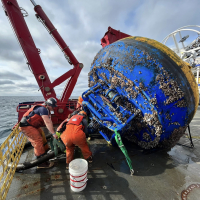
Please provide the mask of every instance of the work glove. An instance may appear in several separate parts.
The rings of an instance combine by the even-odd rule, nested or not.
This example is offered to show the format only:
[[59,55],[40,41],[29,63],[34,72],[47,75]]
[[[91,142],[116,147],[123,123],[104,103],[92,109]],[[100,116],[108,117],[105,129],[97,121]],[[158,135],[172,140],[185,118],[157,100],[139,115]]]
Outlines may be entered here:
[[59,139],[61,135],[61,132],[56,132],[56,134],[58,138]]
[[[62,141],[60,137],[61,136],[61,132],[57,132],[53,135],[54,139],[53,137],[50,141],[51,150],[54,151],[56,157],[58,154],[58,149],[59,147],[62,152],[65,152],[66,148]],[[55,136],[57,137],[54,137]]]

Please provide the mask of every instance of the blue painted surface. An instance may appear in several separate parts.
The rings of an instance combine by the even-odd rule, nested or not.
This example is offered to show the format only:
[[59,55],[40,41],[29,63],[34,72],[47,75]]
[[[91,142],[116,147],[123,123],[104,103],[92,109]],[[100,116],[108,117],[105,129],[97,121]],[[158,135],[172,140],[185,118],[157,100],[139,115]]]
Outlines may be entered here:
[[[162,141],[170,136],[174,130],[188,125],[190,120],[189,117],[194,110],[193,99],[185,96],[167,105],[165,103],[168,98],[160,88],[160,83],[156,79],[157,75],[161,74],[165,77],[163,70],[167,71],[169,74],[169,80],[173,80],[176,81],[181,90],[188,95],[190,95],[190,88],[187,89],[188,83],[185,77],[171,60],[166,60],[166,56],[159,50],[147,44],[136,41],[125,42],[123,40],[114,43],[103,48],[97,55],[97,57],[92,66],[90,71],[94,71],[93,68],[97,66],[96,73],[98,80],[103,80],[108,85],[102,85],[98,82],[88,90],[84,92],[82,96],[84,100],[83,104],[86,109],[90,111],[92,115],[98,122],[101,126],[110,130],[110,133],[106,137],[111,139],[115,135],[111,133],[116,129],[122,136],[130,126],[130,122],[138,116],[126,110],[124,106],[118,106],[114,103],[113,99],[109,99],[105,91],[112,85],[108,80],[113,77],[113,74],[105,67],[112,68],[125,76],[128,80],[123,79],[126,84],[130,80],[136,85],[131,89],[136,92],[135,86],[139,87],[139,83],[143,84],[146,90],[142,89],[136,98],[131,97],[124,86],[119,85],[114,88],[114,91],[123,98],[128,96],[128,101],[137,109],[141,110],[142,115],[148,114],[152,114],[157,111],[159,122],[162,126],[162,132],[160,136],[160,141]],[[146,141],[143,137],[144,132],[148,133],[152,141],[157,137],[155,134],[155,126],[146,125],[140,132],[134,133],[139,141]],[[130,116],[125,123],[118,118],[114,112],[110,111],[109,106],[102,98],[102,96],[106,97],[110,101],[110,105],[123,115],[123,118],[128,115]],[[176,103],[181,100],[185,100],[188,106],[182,107],[177,107]],[[157,104],[153,105],[150,101],[155,96],[157,100]],[[95,81],[92,73],[90,76],[90,81]],[[107,64],[108,59],[112,59],[111,65]],[[102,73],[105,73],[107,80],[102,77]],[[97,85],[101,85],[99,89],[94,90]],[[85,96],[90,91],[94,91],[87,96]],[[106,122],[110,121],[109,126]],[[118,74],[117,77],[122,78]],[[110,120],[105,120],[106,118]]]

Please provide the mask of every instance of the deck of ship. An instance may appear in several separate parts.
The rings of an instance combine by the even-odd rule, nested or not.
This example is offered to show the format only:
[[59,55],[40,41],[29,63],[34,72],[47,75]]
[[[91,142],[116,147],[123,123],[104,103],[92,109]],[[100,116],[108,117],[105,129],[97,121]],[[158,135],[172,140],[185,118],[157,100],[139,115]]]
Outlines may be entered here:
[[[191,148],[189,139],[186,134],[181,138],[177,145],[168,152],[162,151],[146,151],[126,141],[125,144],[131,158],[135,172],[134,176],[130,176],[130,172],[124,156],[119,149],[108,145],[104,139],[95,137],[89,144],[94,156],[93,164],[89,164],[88,181],[86,188],[82,192],[76,193],[71,191],[70,187],[69,174],[65,167],[65,157],[56,161],[54,167],[50,169],[37,169],[36,167],[16,174],[15,175],[6,199],[46,200],[64,200],[68,199],[79,200],[116,200],[120,199],[133,200],[176,200],[185,199],[198,200],[200,196],[200,106],[195,116],[190,125],[191,133],[193,138],[194,148]],[[33,151],[30,150],[23,154],[21,160],[30,161],[33,157]],[[114,165],[114,169],[109,166],[110,162]]]

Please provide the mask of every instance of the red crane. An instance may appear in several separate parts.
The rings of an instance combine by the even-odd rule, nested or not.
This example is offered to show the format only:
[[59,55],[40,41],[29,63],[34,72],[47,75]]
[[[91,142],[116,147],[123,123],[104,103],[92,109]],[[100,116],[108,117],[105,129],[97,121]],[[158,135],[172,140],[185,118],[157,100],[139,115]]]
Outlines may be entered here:
[[108,27],[108,31],[106,32],[104,36],[101,40],[101,44],[103,48],[104,47],[116,41],[126,37],[129,37],[132,36],[119,31],[118,29],[118,31],[110,27]]
[[[56,79],[55,81],[51,82],[42,61],[40,57],[40,50],[36,46],[34,42],[24,19],[28,14],[25,10],[18,5],[17,0],[0,0],[2,1],[6,16],[8,16],[19,42],[26,57],[28,66],[31,68],[36,80],[45,100],[51,97],[56,98],[58,107],[55,110],[52,116],[52,120],[54,124],[58,124],[62,122],[75,108],[77,100],[69,100],[69,99],[77,81],[77,79],[83,67],[83,64],[78,62],[78,61],[69,48],[47,16],[41,7],[41,6],[36,4],[34,0],[31,0],[35,10],[37,19],[43,24],[60,48],[64,54],[69,63],[73,65],[73,69],[71,69],[61,76]],[[108,27],[108,31],[106,32],[104,36],[101,40],[102,48],[116,41],[125,37],[129,37],[129,35]],[[37,104],[42,102],[28,102],[24,103],[20,103],[17,108],[18,116],[18,121],[20,121],[24,113],[33,105]],[[60,99],[58,99],[55,92],[54,87],[55,87],[62,83],[68,79],[68,83],[64,89],[62,95]]]
[[[42,61],[40,57],[40,50],[36,46],[34,42],[24,19],[25,16],[27,16],[27,12],[22,8],[18,4],[16,0],[2,0],[2,1],[6,16],[8,16],[17,37],[24,53],[27,59],[27,63],[31,68],[37,82],[45,100],[51,97],[56,98],[58,102],[57,104],[58,106],[55,110],[52,116],[52,120],[54,124],[61,123],[73,110],[70,108],[75,108],[76,101],[71,100],[71,101],[68,100],[75,86],[78,77],[83,67],[83,64],[78,62],[78,61],[73,54],[54,26],[46,15],[42,9],[40,5],[36,5],[36,3],[32,0],[30,1],[33,3],[35,12],[37,13],[36,16],[43,24],[61,49],[67,59],[69,63],[73,65],[73,69],[71,69],[61,76],[56,79],[55,81],[51,82]],[[60,99],[58,100],[55,92],[54,87],[59,85],[67,79],[69,80],[64,90]],[[18,122],[22,116],[30,107],[30,103],[25,104],[27,105],[21,104],[16,108],[19,113]],[[32,104],[38,104],[36,102]]]

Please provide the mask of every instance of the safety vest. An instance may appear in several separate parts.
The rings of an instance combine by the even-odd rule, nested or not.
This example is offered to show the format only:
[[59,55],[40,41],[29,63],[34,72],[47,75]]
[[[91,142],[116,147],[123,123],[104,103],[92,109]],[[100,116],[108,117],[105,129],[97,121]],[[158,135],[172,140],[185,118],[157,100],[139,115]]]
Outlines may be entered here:
[[[42,105],[36,105],[34,106],[27,111],[23,116],[24,117],[26,117],[28,123],[32,126],[36,128],[38,128],[44,126],[44,122],[41,116],[39,115],[34,113],[34,115],[30,117],[29,116],[30,113],[33,112],[34,112],[34,108],[37,106],[42,106],[46,108],[46,106]],[[50,111],[49,113],[49,118],[50,116]]]
[[76,125],[80,125],[80,124],[82,121],[84,117],[81,115],[75,115],[73,116],[72,116],[67,124],[67,125],[70,124]]

